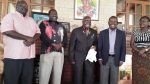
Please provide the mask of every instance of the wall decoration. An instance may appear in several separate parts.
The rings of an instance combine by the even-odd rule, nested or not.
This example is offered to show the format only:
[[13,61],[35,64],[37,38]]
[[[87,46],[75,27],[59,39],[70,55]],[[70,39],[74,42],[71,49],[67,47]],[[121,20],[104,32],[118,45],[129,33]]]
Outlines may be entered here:
[[75,19],[83,19],[84,16],[90,16],[92,20],[98,20],[99,18],[99,0],[75,0],[75,4],[74,8],[75,6],[74,11],[74,15]]

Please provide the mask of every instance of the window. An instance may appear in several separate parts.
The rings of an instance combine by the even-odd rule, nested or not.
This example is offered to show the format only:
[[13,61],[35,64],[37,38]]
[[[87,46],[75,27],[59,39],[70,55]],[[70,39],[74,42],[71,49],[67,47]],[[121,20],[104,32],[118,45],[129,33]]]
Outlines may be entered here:
[[[29,12],[28,12],[30,16],[32,12],[48,13],[48,11],[52,8],[54,8],[54,0],[26,0],[28,4],[29,10]],[[9,0],[7,1],[9,2],[4,4],[8,4],[7,11],[7,13],[14,12],[15,12],[15,10],[16,2],[19,0]],[[6,0],[5,2],[7,2]],[[1,3],[1,0],[0,1]]]

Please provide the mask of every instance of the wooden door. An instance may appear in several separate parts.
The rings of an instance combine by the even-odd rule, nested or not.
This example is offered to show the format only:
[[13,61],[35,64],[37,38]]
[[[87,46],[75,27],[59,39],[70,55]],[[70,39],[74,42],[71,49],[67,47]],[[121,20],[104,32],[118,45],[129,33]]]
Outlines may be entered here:
[[138,28],[139,28],[139,20],[141,16],[149,16],[150,18],[150,1],[148,0],[127,0],[126,3],[126,21],[125,22],[126,26],[125,24],[126,28],[127,33],[128,32],[132,32],[133,29]]

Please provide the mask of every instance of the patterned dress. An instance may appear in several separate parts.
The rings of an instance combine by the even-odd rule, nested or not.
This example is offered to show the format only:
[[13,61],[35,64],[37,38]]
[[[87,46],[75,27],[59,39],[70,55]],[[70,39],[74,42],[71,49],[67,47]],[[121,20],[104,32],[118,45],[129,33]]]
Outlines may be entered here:
[[[150,51],[146,52],[146,57],[142,57],[142,56],[138,54],[140,52],[132,51],[133,52],[132,63],[132,77],[133,83],[131,84],[150,84]],[[149,48],[150,46],[150,30],[146,31],[147,32],[142,32],[138,29],[134,31],[133,30],[133,34],[135,37],[135,41],[134,39],[135,44],[138,49]]]

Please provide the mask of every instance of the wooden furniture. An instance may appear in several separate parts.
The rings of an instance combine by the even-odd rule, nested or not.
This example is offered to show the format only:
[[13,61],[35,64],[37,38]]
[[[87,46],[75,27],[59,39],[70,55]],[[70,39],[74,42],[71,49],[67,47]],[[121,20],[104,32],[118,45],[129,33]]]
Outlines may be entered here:
[[123,26],[125,31],[128,33],[132,32],[133,29],[139,27],[139,20],[141,16],[149,16],[150,18],[150,0],[118,0],[117,9],[118,9],[117,12],[117,16],[121,19],[121,23]]

